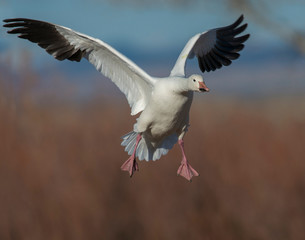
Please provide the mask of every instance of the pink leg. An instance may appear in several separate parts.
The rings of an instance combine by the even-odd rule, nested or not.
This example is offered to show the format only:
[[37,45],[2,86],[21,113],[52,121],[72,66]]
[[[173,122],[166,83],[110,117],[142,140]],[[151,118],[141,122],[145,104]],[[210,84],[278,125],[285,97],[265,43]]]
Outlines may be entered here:
[[191,181],[191,178],[194,176],[199,176],[198,172],[194,169],[191,166],[188,162],[186,158],[186,156],[184,150],[184,141],[182,140],[178,140],[179,145],[181,149],[183,157],[181,163],[180,167],[178,169],[177,174],[180,175],[185,178],[189,181]]
[[134,172],[134,171],[138,171],[139,169],[138,165],[136,161],[136,151],[138,144],[140,141],[142,137],[141,134],[138,134],[137,136],[136,143],[133,154],[125,161],[121,167],[121,170],[130,172],[129,173],[129,174],[131,178]]

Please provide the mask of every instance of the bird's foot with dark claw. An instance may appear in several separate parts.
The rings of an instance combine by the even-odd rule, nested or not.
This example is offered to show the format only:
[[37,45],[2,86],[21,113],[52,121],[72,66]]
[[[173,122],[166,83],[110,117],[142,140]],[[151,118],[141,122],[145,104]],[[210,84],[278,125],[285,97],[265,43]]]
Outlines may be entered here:
[[192,177],[195,176],[199,176],[198,172],[193,168],[192,167],[186,160],[183,160],[181,163],[181,164],[178,169],[177,174],[178,175],[179,175],[185,178],[189,181],[191,181]]
[[129,172],[130,177],[132,177],[132,176],[135,171],[139,171],[139,169],[138,165],[134,156],[132,156],[128,158],[129,159],[125,161],[121,167],[121,170]]

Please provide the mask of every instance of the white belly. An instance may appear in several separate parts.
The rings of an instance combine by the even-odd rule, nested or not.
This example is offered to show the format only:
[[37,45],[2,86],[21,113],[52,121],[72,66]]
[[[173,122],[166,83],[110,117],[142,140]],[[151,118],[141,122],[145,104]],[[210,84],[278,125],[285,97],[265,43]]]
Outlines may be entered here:
[[164,95],[161,93],[157,95],[153,95],[149,103],[147,108],[143,111],[138,120],[137,125],[137,130],[144,133],[151,141],[156,143],[160,141],[166,137],[176,132],[179,132],[184,126],[188,124],[189,116],[189,112],[193,97],[193,92],[188,92],[183,95],[171,94],[170,96],[167,91]]

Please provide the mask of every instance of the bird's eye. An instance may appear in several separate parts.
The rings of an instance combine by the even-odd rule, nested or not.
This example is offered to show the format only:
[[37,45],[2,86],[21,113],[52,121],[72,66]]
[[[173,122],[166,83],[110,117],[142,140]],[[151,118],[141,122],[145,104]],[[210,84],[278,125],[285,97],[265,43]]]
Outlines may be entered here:
[[196,82],[195,78],[194,80],[193,78],[193,82]]

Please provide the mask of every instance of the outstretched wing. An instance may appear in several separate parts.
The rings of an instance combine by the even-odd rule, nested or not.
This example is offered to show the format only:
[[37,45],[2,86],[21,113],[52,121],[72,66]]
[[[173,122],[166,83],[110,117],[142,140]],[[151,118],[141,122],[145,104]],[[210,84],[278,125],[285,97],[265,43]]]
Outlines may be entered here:
[[234,23],[228,26],[209,30],[200,34],[195,35],[189,40],[179,56],[171,72],[170,76],[185,76],[186,60],[194,57],[195,56],[197,57],[199,66],[202,72],[208,71],[215,71],[223,66],[227,66],[231,64],[231,61],[236,59],[240,56],[238,52],[242,50],[244,47],[243,43],[248,39],[250,35],[248,34],[239,37],[235,37],[246,29],[247,23],[239,26],[242,22],[244,18],[242,14]]
[[125,95],[131,108],[131,114],[134,115],[143,110],[145,107],[151,94],[153,84],[155,80],[130,60],[107,44],[98,39],[82,34],[65,27],[46,22],[22,18],[16,18],[14,19],[6,19],[4,27],[14,28],[7,33],[14,34],[19,34],[19,38],[27,39],[32,42],[36,43],[57,59],[62,60],[66,59],[79,62],[84,57],[95,66],[97,70],[112,80]]

